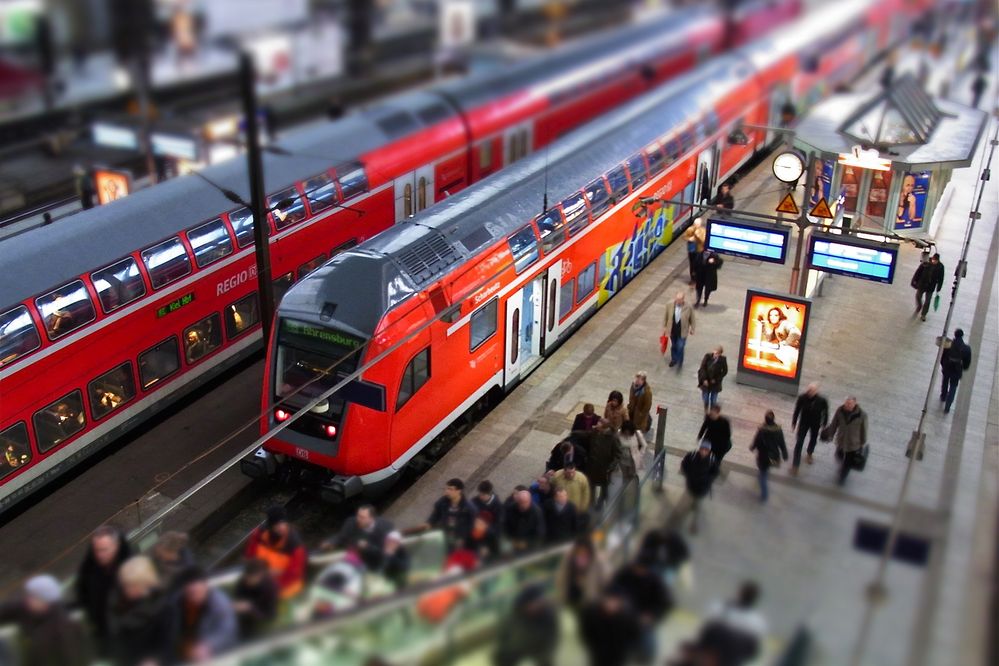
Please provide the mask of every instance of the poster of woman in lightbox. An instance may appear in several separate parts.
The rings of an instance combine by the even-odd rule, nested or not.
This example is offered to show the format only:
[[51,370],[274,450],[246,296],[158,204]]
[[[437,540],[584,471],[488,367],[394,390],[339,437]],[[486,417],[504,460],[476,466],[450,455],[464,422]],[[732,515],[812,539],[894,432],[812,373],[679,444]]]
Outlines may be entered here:
[[895,229],[907,229],[918,228],[922,226],[930,180],[930,172],[908,172],[903,175],[896,211]]

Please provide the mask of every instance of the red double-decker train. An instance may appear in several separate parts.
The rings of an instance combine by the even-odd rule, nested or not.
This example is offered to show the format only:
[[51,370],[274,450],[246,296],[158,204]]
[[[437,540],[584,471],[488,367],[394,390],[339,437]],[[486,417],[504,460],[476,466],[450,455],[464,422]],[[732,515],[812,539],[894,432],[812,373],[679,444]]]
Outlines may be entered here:
[[320,480],[324,497],[337,501],[391,483],[412,458],[458,417],[482,401],[501,397],[678,236],[689,220],[692,208],[643,203],[641,199],[700,201],[769,143],[765,132],[750,126],[777,126],[789,101],[803,108],[852,78],[905,30],[911,17],[902,3],[847,0],[833,4],[791,28],[712,61],[550,145],[546,155],[536,155],[414,219],[333,258],[288,292],[279,307],[265,370],[263,433],[279,428],[254,455],[243,461],[244,472],[256,477],[297,471]]
[[[186,393],[249,354],[260,341],[251,215],[202,179],[191,176],[170,181],[62,222],[0,241],[0,423],[0,511]],[[290,135],[268,153],[264,165],[271,209],[267,223],[277,295],[332,256],[521,159],[559,136],[713,55],[797,15],[801,0],[751,2],[729,17],[713,9],[690,9],[580,42],[506,71],[397,96],[337,122],[319,124]],[[248,198],[244,167],[238,161],[204,171],[210,182]]]

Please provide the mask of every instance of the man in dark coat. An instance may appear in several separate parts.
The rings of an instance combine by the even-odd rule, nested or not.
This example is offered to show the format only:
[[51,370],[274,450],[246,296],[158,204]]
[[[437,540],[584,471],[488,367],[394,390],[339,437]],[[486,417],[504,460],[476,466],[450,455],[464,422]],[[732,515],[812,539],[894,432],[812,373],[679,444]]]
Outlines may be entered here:
[[518,490],[513,495],[511,504],[504,511],[504,532],[511,544],[512,549],[515,554],[521,554],[531,551],[543,543],[545,538],[545,528],[544,519],[541,508],[534,504],[530,491],[526,490]]
[[954,331],[954,338],[949,347],[944,349],[941,359],[942,380],[940,400],[945,403],[944,413],[949,413],[956,394],[957,388],[964,371],[970,367],[972,359],[972,350],[964,341],[964,331],[959,328]]
[[636,662],[646,664],[654,662],[657,650],[656,633],[658,625],[672,609],[674,604],[671,593],[660,576],[653,568],[656,562],[654,552],[642,551],[636,560],[620,569],[612,580],[611,585],[621,590],[638,616],[640,628],[640,636],[637,646]]
[[436,501],[429,517],[422,527],[427,529],[432,528],[439,528],[443,530],[448,553],[460,547],[466,542],[471,531],[476,509],[466,498],[464,492],[464,482],[456,477],[446,481],[444,495]]
[[606,502],[611,472],[617,464],[619,447],[616,435],[612,432],[605,432],[597,431],[589,434],[587,446],[587,464],[585,473],[591,485],[591,493],[594,507],[599,509]]
[[576,506],[569,500],[567,491],[563,488],[556,488],[553,498],[547,501],[544,506],[544,522],[547,542],[551,544],[561,543],[573,539],[576,535],[580,521]]
[[347,519],[335,537],[321,545],[323,549],[351,549],[356,551],[366,566],[371,570],[376,570],[381,566],[381,562],[385,538],[395,528],[391,522],[379,516],[373,506],[365,504],[358,508],[355,515]]
[[497,649],[494,655],[493,663],[497,666],[516,666],[526,660],[537,666],[552,666],[559,641],[559,622],[558,613],[552,602],[545,598],[543,588],[539,585],[530,585],[520,592],[515,599],[509,616],[500,624],[497,634]]
[[104,525],[97,528],[92,535],[89,547],[75,579],[76,602],[82,609],[93,631],[100,652],[105,653],[107,646],[110,595],[117,583],[118,571],[122,563],[130,557],[131,549],[120,530],[108,525]]
[[193,661],[206,661],[223,653],[236,645],[238,638],[238,619],[229,599],[221,590],[211,587],[203,570],[192,567],[179,574],[177,584],[179,591],[175,594],[170,607],[169,633],[172,658],[171,663],[185,663]]
[[589,666],[623,666],[628,663],[638,641],[641,630],[637,614],[632,610],[625,594],[621,590],[611,586],[600,599],[586,605],[581,611],[579,633],[589,656]]
[[800,465],[802,448],[807,434],[809,437],[806,462],[812,465],[814,452],[820,431],[827,426],[829,415],[829,408],[827,399],[818,392],[818,383],[811,383],[802,394],[798,395],[792,418],[792,428],[796,428],[796,442],[793,453],[791,473],[796,476]]
[[698,372],[698,383],[701,390],[705,413],[708,413],[711,407],[717,404],[718,395],[722,389],[722,382],[728,371],[727,360],[723,353],[723,349],[720,345],[703,357]]
[[718,289],[718,282],[717,273],[724,263],[721,256],[711,250],[705,250],[701,255],[695,269],[695,279],[696,299],[693,307],[707,306],[710,294]]
[[710,407],[697,436],[698,441],[707,440],[711,445],[711,451],[716,460],[717,464],[721,463],[724,457],[731,448],[731,428],[729,420],[721,415],[721,407],[716,404]]
[[504,508],[502,500],[496,495],[492,482],[488,480],[484,480],[477,486],[477,492],[471,501],[476,510],[477,515],[481,515],[484,511],[490,513],[490,531],[494,534],[498,535],[501,528]]
[[[86,637],[82,627],[68,615],[61,601],[61,589],[57,580],[51,576],[43,575],[31,578],[25,583],[23,597],[0,605],[0,625],[16,623],[18,627],[18,637],[22,645],[20,659],[15,662],[25,666],[84,666],[89,663]],[[0,662],[5,663],[0,652]]]
[[680,470],[685,478],[686,487],[692,501],[691,513],[692,517],[690,529],[691,533],[697,532],[701,500],[709,493],[713,482],[718,473],[718,464],[711,451],[711,443],[703,439],[697,450],[688,452],[682,460]]
[[926,262],[921,263],[914,273],[910,284],[916,291],[916,304],[915,313],[921,314],[921,320],[925,321],[933,296],[934,291],[939,292],[943,285],[945,268],[941,262],[939,254],[935,254]]
[[587,458],[585,449],[570,438],[566,438],[554,446],[546,465],[546,471],[557,471],[562,469],[570,462],[574,464],[576,468],[585,472],[587,462]]
[[720,184],[719,191],[715,199],[714,205],[720,208],[731,210],[735,209],[734,197],[731,190],[731,186],[728,182]]

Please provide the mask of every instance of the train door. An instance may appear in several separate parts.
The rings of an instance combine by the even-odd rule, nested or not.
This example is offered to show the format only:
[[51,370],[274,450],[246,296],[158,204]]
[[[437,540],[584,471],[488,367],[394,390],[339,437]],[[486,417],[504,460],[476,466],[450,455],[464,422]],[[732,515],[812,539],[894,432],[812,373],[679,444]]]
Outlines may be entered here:
[[395,184],[395,196],[396,222],[401,222],[413,216],[434,203],[434,165],[426,165],[396,179]]
[[503,136],[504,146],[504,166],[509,165],[528,155],[533,144],[533,130],[530,123],[525,123],[510,128],[505,131]]
[[505,386],[510,386],[533,369],[541,361],[541,300],[544,278],[540,277],[528,283],[506,302],[506,363]]
[[[781,127],[785,124],[782,115],[783,108],[790,100],[790,92],[787,86],[783,85],[778,85],[773,88],[770,97],[770,101],[767,125],[770,127]],[[771,130],[767,130],[766,139],[766,145],[770,146],[779,138],[778,133]]]
[[695,187],[696,203],[702,204],[711,199],[713,195],[715,161],[714,156],[715,148],[713,146],[699,153]]
[[559,308],[561,279],[561,260],[549,267],[545,275],[542,315],[542,330],[541,353],[546,353],[556,343],[560,330],[559,322],[560,318]]

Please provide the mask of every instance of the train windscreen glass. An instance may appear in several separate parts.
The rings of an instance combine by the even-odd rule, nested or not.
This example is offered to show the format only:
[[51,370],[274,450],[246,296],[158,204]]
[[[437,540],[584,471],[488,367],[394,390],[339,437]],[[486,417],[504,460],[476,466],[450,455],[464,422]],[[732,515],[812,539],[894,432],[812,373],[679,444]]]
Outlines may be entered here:
[[[332,329],[313,324],[290,319],[281,319],[275,370],[275,394],[278,399],[284,399],[289,407],[302,407],[337,384],[357,368],[361,355],[360,348],[364,343],[363,339]],[[323,418],[338,419],[343,413],[343,400],[335,397],[310,409],[312,413]]]

